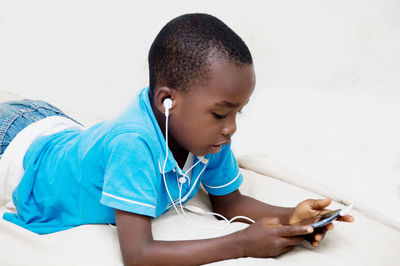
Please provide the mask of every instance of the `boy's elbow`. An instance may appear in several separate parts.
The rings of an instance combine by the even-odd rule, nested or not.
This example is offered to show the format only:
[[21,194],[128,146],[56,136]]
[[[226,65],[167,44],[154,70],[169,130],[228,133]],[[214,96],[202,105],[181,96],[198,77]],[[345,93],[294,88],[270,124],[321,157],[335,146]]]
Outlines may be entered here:
[[150,261],[149,261],[144,257],[134,255],[136,256],[131,256],[123,257],[123,260],[124,266],[129,266],[146,265],[151,265]]
[[135,254],[124,254],[122,255],[123,261],[124,266],[129,266],[140,265],[140,261],[139,257]]
[[129,266],[144,265],[148,265],[150,264],[143,252],[136,252],[128,254],[123,254],[123,260],[124,266]]
[[128,252],[123,252],[122,257],[123,255],[123,260],[124,266],[148,265],[155,265],[157,264],[154,259],[156,257],[153,251],[154,251],[150,244],[149,244],[133,250],[131,250]]

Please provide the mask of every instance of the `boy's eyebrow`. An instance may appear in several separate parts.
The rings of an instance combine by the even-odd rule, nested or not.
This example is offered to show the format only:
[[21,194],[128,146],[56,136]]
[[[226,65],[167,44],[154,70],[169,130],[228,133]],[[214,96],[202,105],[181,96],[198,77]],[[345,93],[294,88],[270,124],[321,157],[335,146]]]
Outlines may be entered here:
[[[223,102],[219,102],[215,104],[215,105],[219,106],[224,107],[234,108],[239,107],[240,104],[236,103],[234,103],[227,101],[221,101]],[[250,101],[245,101],[247,102],[243,105],[245,105]]]

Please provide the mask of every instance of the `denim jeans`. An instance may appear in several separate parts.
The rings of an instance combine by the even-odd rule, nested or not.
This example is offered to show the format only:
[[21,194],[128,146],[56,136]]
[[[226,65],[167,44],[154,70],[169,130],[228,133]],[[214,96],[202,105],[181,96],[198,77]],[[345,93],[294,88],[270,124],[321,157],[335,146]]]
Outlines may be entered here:
[[7,146],[19,132],[29,125],[37,121],[46,117],[53,116],[60,116],[68,118],[76,122],[76,121],[68,116],[60,110],[52,105],[43,101],[39,100],[26,100],[11,101],[0,103],[0,160]]

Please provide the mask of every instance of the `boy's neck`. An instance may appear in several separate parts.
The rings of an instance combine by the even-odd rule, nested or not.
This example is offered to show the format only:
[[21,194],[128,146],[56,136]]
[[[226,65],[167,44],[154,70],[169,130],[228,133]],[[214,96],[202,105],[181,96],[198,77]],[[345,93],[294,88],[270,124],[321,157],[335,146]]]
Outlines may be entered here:
[[[171,151],[174,158],[177,162],[179,166],[182,170],[184,166],[188,156],[189,152],[181,147],[175,140],[171,134],[168,134],[168,144],[169,148]],[[163,135],[165,140],[165,126],[166,120],[165,115],[158,110],[155,106],[153,102],[153,100],[150,94],[149,94],[152,110],[155,117]]]

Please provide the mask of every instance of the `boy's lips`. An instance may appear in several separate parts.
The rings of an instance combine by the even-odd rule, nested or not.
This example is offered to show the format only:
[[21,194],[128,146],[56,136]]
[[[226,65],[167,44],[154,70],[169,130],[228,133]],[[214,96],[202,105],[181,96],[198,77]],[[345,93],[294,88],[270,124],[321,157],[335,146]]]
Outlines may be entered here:
[[220,144],[212,145],[210,149],[210,153],[214,153],[212,154],[218,153],[221,149],[222,145],[227,145],[231,142],[229,141],[225,141],[220,143],[218,143]]
[[227,145],[230,143],[230,140],[226,141],[224,141],[217,144],[216,145],[216,146],[220,145],[218,146]]
[[212,145],[210,148],[210,153],[216,154],[217,153],[220,151],[222,146],[220,145]]

